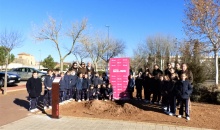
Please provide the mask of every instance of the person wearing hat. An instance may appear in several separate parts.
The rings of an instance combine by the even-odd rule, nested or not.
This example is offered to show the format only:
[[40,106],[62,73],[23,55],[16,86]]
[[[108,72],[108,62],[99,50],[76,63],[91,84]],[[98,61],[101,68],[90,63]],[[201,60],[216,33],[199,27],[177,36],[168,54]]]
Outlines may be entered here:
[[82,61],[81,66],[78,70],[78,72],[83,74],[84,75],[87,71],[84,61],[83,63]]

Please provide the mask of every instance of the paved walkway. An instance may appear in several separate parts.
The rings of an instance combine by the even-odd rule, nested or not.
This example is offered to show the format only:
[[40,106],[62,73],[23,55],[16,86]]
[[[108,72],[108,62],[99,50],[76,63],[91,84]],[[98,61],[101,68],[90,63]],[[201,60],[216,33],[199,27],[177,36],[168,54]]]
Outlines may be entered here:
[[101,119],[88,118],[72,117],[62,117],[59,119],[53,119],[47,116],[43,115],[32,115],[27,117],[11,123],[0,127],[0,130],[75,130],[73,129],[82,130],[202,130],[201,128],[185,127],[181,127],[169,125],[165,125],[152,123],[145,123],[126,121],[115,120]]

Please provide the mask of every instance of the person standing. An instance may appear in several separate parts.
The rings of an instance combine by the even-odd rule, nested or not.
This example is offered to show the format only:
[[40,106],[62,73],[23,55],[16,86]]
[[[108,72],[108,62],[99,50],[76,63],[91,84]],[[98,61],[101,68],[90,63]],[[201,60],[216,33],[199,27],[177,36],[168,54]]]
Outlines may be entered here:
[[77,76],[75,70],[71,70],[70,73],[69,78],[69,82],[70,96],[70,101],[74,100],[75,98],[76,100],[76,85],[78,77]]
[[136,97],[138,100],[142,100],[142,89],[143,83],[142,72],[139,72],[139,73],[135,80],[136,91],[137,95],[136,93]]
[[190,120],[189,104],[190,100],[189,101],[190,97],[190,96],[193,90],[191,84],[189,80],[187,80],[187,75],[184,73],[182,73],[181,76],[181,81],[180,81],[176,83],[176,87],[175,87],[177,95],[180,99],[180,108],[178,118],[182,118],[183,116],[183,108],[185,105],[185,115],[187,120]]
[[44,101],[44,109],[49,108],[47,107],[52,108],[51,106],[52,104],[52,99],[51,101],[52,93],[52,85],[54,78],[52,70],[48,70],[47,74],[48,73],[49,74],[45,77],[44,84],[45,88],[46,92],[45,90]]
[[94,75],[94,71],[95,72],[93,67],[92,66],[90,62],[88,62],[86,68],[88,73],[89,70],[91,73],[91,75]]
[[73,62],[73,63],[70,69],[68,70],[74,70],[77,75],[78,73],[78,67],[77,62]]
[[88,72],[87,71],[84,61],[83,63],[82,61],[81,66],[80,68],[79,66],[78,73],[82,73],[83,75]]
[[172,67],[170,63],[167,63],[167,67],[164,71],[164,74],[170,76],[171,76],[171,72],[170,71]]
[[132,98],[133,100],[133,95],[135,83],[135,80],[132,74],[130,74],[129,77],[128,81],[128,85],[127,89],[131,100]]
[[89,101],[89,87],[91,83],[89,78],[88,80],[88,74],[85,74],[83,79],[82,90],[82,101],[87,100],[85,101]]
[[65,78],[64,72],[62,72],[60,73],[61,79],[59,83],[60,87],[60,102],[63,103],[65,101],[67,92],[67,88],[68,88],[66,79]]
[[187,78],[185,79],[189,81],[192,86],[193,82],[193,76],[192,72],[188,69],[188,65],[185,63],[183,63],[182,66],[182,71],[181,69],[180,74],[181,76],[184,72],[185,73]]
[[182,76],[181,75],[181,69],[182,71],[180,63],[176,63],[175,69],[175,73],[178,74],[178,77]]
[[163,72],[160,70],[158,65],[156,65],[158,64],[154,65],[154,69],[152,73],[154,77],[157,76],[159,75],[157,74],[162,75],[163,75]]
[[29,110],[30,112],[34,112],[38,110],[37,107],[38,99],[42,91],[42,83],[40,78],[38,78],[38,73],[35,71],[33,71],[32,77],[28,79],[26,85],[27,91],[29,95],[29,100],[30,106]]
[[76,84],[76,100],[77,102],[81,102],[82,96],[82,91],[83,79],[83,75],[84,74],[80,73],[79,72],[78,77]]

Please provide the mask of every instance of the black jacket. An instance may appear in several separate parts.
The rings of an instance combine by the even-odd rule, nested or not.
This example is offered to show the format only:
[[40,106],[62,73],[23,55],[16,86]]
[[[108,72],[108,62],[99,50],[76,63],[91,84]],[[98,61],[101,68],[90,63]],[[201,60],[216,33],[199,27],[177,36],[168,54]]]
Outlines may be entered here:
[[136,89],[142,89],[143,83],[143,78],[138,76],[135,80]]
[[154,69],[153,72],[153,76],[155,76],[159,74],[161,74],[162,76],[163,73],[159,68],[158,69]]
[[113,88],[108,88],[108,86],[105,90],[105,95],[113,94]]
[[42,91],[42,83],[40,78],[34,78],[32,77],[28,79],[26,84],[27,92],[29,93],[29,97],[35,98],[33,97],[39,97]]
[[187,80],[183,81],[178,81],[175,86],[177,96],[183,99],[189,99],[191,94],[193,90],[193,89],[189,81]]

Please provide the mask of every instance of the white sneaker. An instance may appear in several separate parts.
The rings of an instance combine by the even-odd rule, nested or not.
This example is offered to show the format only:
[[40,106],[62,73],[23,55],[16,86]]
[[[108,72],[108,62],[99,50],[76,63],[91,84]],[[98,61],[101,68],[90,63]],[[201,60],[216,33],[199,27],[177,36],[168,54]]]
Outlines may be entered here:
[[85,101],[83,98],[82,101]]
[[88,101],[89,101],[89,99],[85,100]]
[[182,118],[182,115],[179,115],[176,117],[181,118]]
[[167,107],[162,108],[165,110],[167,110]]
[[36,111],[33,109],[31,109],[30,112],[32,112],[32,113]]
[[49,109],[52,109],[52,106],[49,106]]
[[46,108],[48,107],[44,106],[44,110],[48,109]]
[[72,98],[68,99],[71,101],[74,99]]
[[106,99],[103,101],[108,101]]
[[81,100],[79,100],[76,102],[81,102]]
[[32,110],[36,111],[35,112],[39,110],[36,108]]
[[170,116],[174,116],[174,114],[170,112],[168,115]]
[[186,117],[186,120],[190,120],[190,117]]

